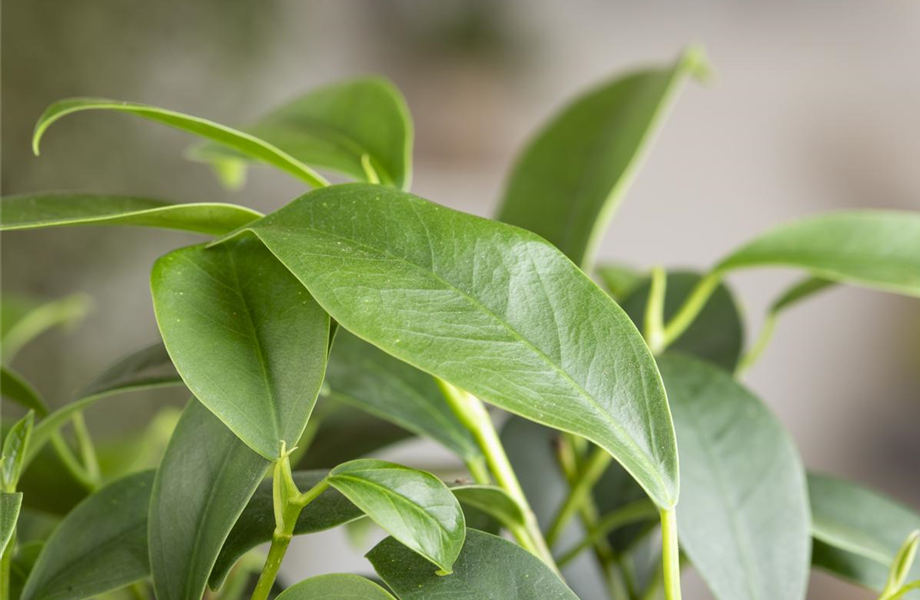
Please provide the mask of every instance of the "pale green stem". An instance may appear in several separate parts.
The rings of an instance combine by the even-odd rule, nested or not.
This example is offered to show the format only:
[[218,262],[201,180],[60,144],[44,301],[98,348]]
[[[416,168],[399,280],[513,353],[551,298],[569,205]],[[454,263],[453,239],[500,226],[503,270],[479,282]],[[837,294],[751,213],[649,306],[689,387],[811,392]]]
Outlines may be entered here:
[[5,549],[0,557],[0,600],[10,600],[11,596],[11,582],[10,584],[12,558],[16,544],[16,531],[14,529],[12,534]]
[[708,274],[699,281],[687,299],[675,315],[665,326],[663,342],[658,353],[663,351],[681,336],[692,323],[706,304],[712,294],[718,286],[721,280],[721,272],[715,271]]
[[643,499],[625,505],[602,517],[584,540],[574,547],[563,554],[557,561],[560,567],[564,566],[596,541],[604,539],[613,531],[621,527],[654,518],[659,512],[650,501]]
[[552,547],[566,527],[571,519],[590,496],[591,491],[606,470],[612,460],[611,455],[601,448],[596,448],[582,466],[573,485],[569,488],[569,492],[548,530],[545,541]]
[[888,596],[883,596],[878,600],[899,600],[906,595],[909,591],[920,589],[920,580],[916,580],[906,584],[903,586],[892,595]]
[[662,565],[664,589],[666,600],[681,600],[680,571],[679,551],[676,516],[675,508],[660,510],[662,541]]
[[653,354],[658,354],[663,349],[665,342],[664,312],[666,291],[667,276],[665,270],[661,267],[654,267],[651,272],[651,285],[645,313],[643,333],[647,343]]
[[366,153],[361,156],[361,164],[369,183],[376,184],[380,184],[380,179],[371,162],[370,156]]
[[518,503],[525,515],[525,526],[510,527],[510,531],[522,546],[540,558],[558,574],[558,570],[543,536],[534,514],[512,467],[486,408],[478,398],[440,379],[435,378],[452,410],[464,426],[472,433],[484,455],[497,484]]
[[743,355],[738,364],[735,371],[735,377],[739,379],[758,361],[771,339],[776,326],[777,316],[775,312],[769,312],[756,340],[749,351]]
[[72,418],[74,432],[80,452],[86,474],[93,483],[94,488],[98,487],[101,481],[101,472],[96,452],[82,412],[76,412]]
[[474,481],[478,484],[487,485],[491,483],[491,478],[488,471],[488,468],[485,457],[477,457],[467,460],[465,463],[468,470]]

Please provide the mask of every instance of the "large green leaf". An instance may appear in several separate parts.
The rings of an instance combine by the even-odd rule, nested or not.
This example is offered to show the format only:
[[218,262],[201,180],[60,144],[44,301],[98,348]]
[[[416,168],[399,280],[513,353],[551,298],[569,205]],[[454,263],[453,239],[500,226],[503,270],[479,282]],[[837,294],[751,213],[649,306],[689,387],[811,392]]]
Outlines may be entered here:
[[701,360],[675,354],[662,357],[659,361],[674,416],[681,453],[682,496],[677,508],[680,545],[718,600],[801,600],[805,593],[809,569],[810,543],[810,518],[804,470],[791,438],[764,405],[727,373]]
[[639,71],[605,84],[577,99],[550,122],[527,147],[514,168],[498,214],[500,220],[529,229],[553,243],[577,264],[589,269],[604,230],[636,172],[647,145],[680,82],[688,75],[703,68],[700,52],[694,49],[686,53],[672,66]]
[[[732,293],[725,284],[720,284],[711,295],[695,320],[670,348],[708,360],[732,372],[737,365],[743,346],[743,325],[740,311]],[[696,273],[679,271],[667,274],[664,314],[665,322],[675,315],[702,277]],[[620,304],[638,327],[643,325],[652,280],[647,278]]]
[[379,186],[349,183],[312,192],[250,226],[276,256],[302,281],[316,299],[342,326],[393,355],[505,409],[550,426],[581,435],[604,447],[631,472],[661,507],[674,506],[678,493],[676,444],[666,398],[653,357],[635,327],[615,302],[552,245],[530,232],[441,207],[416,196]]
[[[411,177],[412,123],[405,101],[398,89],[388,81],[377,77],[358,79],[329,85],[310,92],[277,109],[244,130],[280,149],[305,164],[334,170],[349,176],[374,183],[375,176],[381,183],[408,190]],[[191,157],[210,162],[228,183],[240,183],[246,167],[247,157],[222,145],[209,143],[192,150]]]
[[379,575],[401,600],[435,600],[448,598],[486,600],[578,600],[577,596],[538,558],[514,543],[480,531],[468,529],[466,542],[450,576],[443,577],[435,574],[425,560],[414,554],[392,538],[386,538],[366,555]]
[[[275,525],[272,482],[267,480],[261,483],[234,525],[224,543],[211,574],[209,584],[212,589],[220,588],[229,571],[241,556],[258,545],[271,541]],[[327,489],[302,510],[294,529],[294,535],[310,534],[326,530],[351,522],[365,515],[362,511],[335,489]],[[310,489],[322,481],[329,472],[325,470],[293,472],[293,480],[301,490]]]
[[2,557],[6,549],[7,545],[10,541],[16,528],[23,496],[22,492],[0,492],[0,557]]
[[193,246],[174,251],[156,261],[151,278],[154,307],[158,325],[172,360],[192,393],[253,449],[271,460],[279,457],[282,441],[290,448],[295,446],[306,426],[322,384],[327,356],[330,323],[329,318],[294,276],[256,240],[249,236],[212,248]]
[[465,460],[470,460],[482,455],[468,429],[457,419],[431,376],[389,355],[346,331],[339,331],[332,349],[325,379],[331,390],[331,397],[360,408],[418,434],[436,440]]
[[716,266],[716,271],[721,273],[740,268],[769,266],[802,268],[821,278],[916,296],[920,296],[920,212],[876,211],[854,211],[821,215],[782,225],[769,231],[732,254]]
[[[885,586],[889,567],[905,537],[914,529],[920,528],[920,514],[883,495],[848,481],[825,475],[810,473],[808,479],[815,545],[812,561],[815,566],[838,576],[878,591]],[[920,564],[914,563],[908,580],[920,579]],[[906,598],[920,598],[920,592],[911,592]]]
[[463,545],[466,530],[464,515],[457,500],[444,483],[429,473],[388,462],[370,459],[360,459],[343,464],[331,470],[326,481],[357,506],[390,535],[440,568],[448,574]]
[[324,178],[300,161],[272,145],[252,135],[200,118],[148,105],[113,100],[102,98],[71,98],[56,102],[47,108],[40,118],[35,127],[33,139],[33,151],[38,156],[41,138],[51,124],[69,114],[90,110],[101,110],[123,112],[151,120],[214,141],[231,148],[254,160],[269,164],[302,180],[315,187],[320,187],[327,184]]
[[147,524],[151,490],[154,478],[154,471],[143,471],[115,481],[87,498],[65,517],[48,540],[28,579],[21,600],[79,600],[117,589],[146,577],[149,573],[147,542]]
[[260,217],[260,213],[244,207],[230,204],[210,203],[177,204],[142,198],[89,194],[42,193],[4,197],[0,203],[0,231],[43,228],[48,227],[88,225],[122,225],[174,229],[214,235],[224,234]]
[[158,470],[151,495],[148,541],[154,585],[158,600],[201,600],[213,567],[228,535],[266,473],[270,463],[243,443],[218,419],[196,400],[192,399],[182,415]]
[[33,386],[18,374],[13,371],[6,366],[0,365],[0,391],[3,397],[7,398],[28,409],[34,410],[40,417],[48,414],[48,408],[41,396]]
[[[44,302],[17,295],[3,294],[0,304],[0,354],[4,363],[8,363],[23,346],[36,337],[49,329],[60,325],[67,326],[76,323],[86,315],[91,305],[91,299],[84,294],[75,294],[48,302]],[[0,211],[4,210],[0,204]]]
[[376,584],[365,578],[350,574],[329,574],[310,578],[288,588],[278,596],[276,600],[394,600],[393,596]]

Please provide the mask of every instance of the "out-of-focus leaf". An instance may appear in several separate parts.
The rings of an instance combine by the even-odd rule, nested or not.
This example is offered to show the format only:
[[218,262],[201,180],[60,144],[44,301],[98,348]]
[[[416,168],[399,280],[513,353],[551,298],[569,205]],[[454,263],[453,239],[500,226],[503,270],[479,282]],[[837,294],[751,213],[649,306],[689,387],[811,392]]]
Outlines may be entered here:
[[71,325],[83,318],[90,309],[91,299],[84,294],[74,294],[47,303],[4,293],[0,302],[0,355],[3,363],[7,364],[22,347],[37,336],[54,327]]
[[36,414],[41,417],[47,415],[48,409],[44,401],[32,385],[19,375],[4,365],[0,365],[0,392],[2,396],[11,400],[27,409],[34,410]]
[[598,266],[596,272],[597,276],[610,295],[619,303],[626,299],[640,284],[647,280],[647,276],[640,272],[624,265],[609,263]]
[[761,402],[724,371],[696,358],[674,354],[658,359],[674,416],[681,453],[682,498],[677,508],[680,545],[718,600],[802,600],[808,579],[811,542],[808,497],[803,466],[790,436]]
[[329,485],[339,491],[393,537],[437,566],[448,574],[464,543],[466,529],[464,515],[457,500],[444,483],[429,473],[380,460],[360,459],[343,464],[331,470],[327,478]]
[[0,491],[10,493],[16,491],[18,482],[26,461],[26,456],[30,449],[32,433],[34,422],[34,411],[30,410],[23,418],[18,421],[7,431],[2,443],[2,454],[0,454]]
[[10,572],[10,598],[14,600],[21,600],[22,593],[26,580],[31,572],[45,543],[41,541],[32,541],[18,546],[17,551],[12,560]]
[[0,492],[0,556],[3,555],[16,527],[22,502],[23,494],[20,492]]
[[325,179],[300,161],[259,138],[207,120],[152,106],[100,98],[71,98],[56,102],[47,108],[36,124],[33,137],[33,152],[38,155],[41,138],[50,125],[65,116],[74,113],[89,110],[100,110],[124,112],[163,124],[221,144],[231,148],[254,160],[269,164],[315,187],[326,185]]
[[403,546],[393,538],[387,538],[370,551],[367,556],[377,573],[401,600],[433,600],[443,598],[473,598],[480,600],[578,600],[578,598],[549,567],[538,558],[514,543],[486,533],[469,529],[463,549],[454,566],[453,574],[445,577],[436,575],[426,561]]
[[471,506],[497,519],[505,527],[524,526],[525,522],[525,517],[520,505],[501,488],[489,485],[465,484],[452,487],[451,490],[463,506]]
[[241,206],[231,204],[209,203],[178,204],[143,198],[89,194],[51,193],[5,196],[0,202],[0,231],[21,230],[65,226],[114,225],[163,228],[215,235],[226,234],[260,217],[260,213]]
[[681,81],[705,68],[699,49],[690,49],[671,66],[639,71],[605,84],[576,99],[548,124],[527,147],[514,168],[498,214],[499,220],[531,230],[553,243],[577,264],[589,271],[600,238],[639,166],[646,147]]
[[389,355],[346,331],[340,331],[332,348],[325,379],[331,389],[331,397],[362,409],[376,416],[394,423],[417,434],[436,440],[465,460],[472,460],[482,455],[469,430],[462,425],[449,407],[436,383],[431,376]]
[[115,481],[87,498],[66,516],[47,541],[25,585],[21,600],[79,600],[108,592],[145,578],[149,573],[147,545],[147,525],[149,501],[154,477],[154,471],[143,471]]
[[313,191],[249,227],[294,274],[340,325],[391,354],[493,404],[530,419],[589,438],[617,458],[643,486],[659,506],[672,507],[678,496],[676,443],[664,390],[653,358],[640,334],[615,302],[552,245],[524,230],[454,211],[391,188],[362,184],[345,184]]
[[327,357],[330,319],[301,284],[259,241],[249,236],[212,248],[193,246],[174,251],[157,260],[150,280],[158,326],[174,364],[193,394],[256,452],[269,459],[278,458],[283,441],[289,449],[295,447],[309,419],[324,376]]
[[201,600],[213,567],[228,535],[266,473],[270,463],[243,443],[216,417],[196,400],[192,399],[186,408],[168,446],[155,478],[150,506],[148,542],[154,586],[158,600]]
[[[381,183],[408,190],[411,178],[412,122],[405,101],[398,89],[388,81],[377,77],[357,79],[333,84],[312,91],[275,110],[244,130],[280,149],[305,164],[320,168],[327,168],[358,179],[376,183],[375,178]],[[247,162],[252,162],[246,156],[223,145],[208,143],[192,149],[190,154],[193,159],[210,162],[227,185],[235,187],[242,183]]]
[[393,596],[376,584],[366,578],[350,574],[330,574],[310,578],[288,588],[277,596],[277,600],[395,600]]

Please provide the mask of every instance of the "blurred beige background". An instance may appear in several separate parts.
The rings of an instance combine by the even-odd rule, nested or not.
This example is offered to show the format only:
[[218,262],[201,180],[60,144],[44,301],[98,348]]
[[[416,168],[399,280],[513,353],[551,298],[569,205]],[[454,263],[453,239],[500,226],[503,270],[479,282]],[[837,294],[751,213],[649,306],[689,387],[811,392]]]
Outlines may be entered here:
[[[86,114],[60,123],[48,134],[39,160],[28,151],[32,125],[47,104],[63,96],[94,95],[148,102],[238,125],[314,85],[362,73],[385,73],[403,89],[413,113],[417,132],[414,192],[442,203],[482,215],[491,215],[515,151],[562,102],[601,79],[631,66],[672,60],[688,42],[703,43],[718,77],[710,85],[686,87],[602,245],[602,255],[646,267],[656,264],[705,268],[738,244],[772,224],[814,212],[850,208],[920,209],[920,4],[911,1],[650,4],[601,2],[443,1],[168,0],[160,2],[7,0],[2,9],[2,193],[62,189],[148,195],[184,201],[226,200],[270,211],[301,192],[296,181],[259,168],[241,193],[224,192],[206,168],[182,159],[190,137],[124,116]],[[855,289],[838,289],[796,309],[781,321],[773,343],[747,380],[790,428],[809,467],[861,480],[920,506],[920,312],[917,301]],[[157,338],[146,284],[150,265],[159,254],[195,239],[183,234],[121,229],[76,229],[10,234],[2,236],[2,290],[54,297],[81,290],[96,298],[96,311],[77,332],[47,334],[18,358],[16,365],[58,404],[115,358]],[[290,576],[368,567],[338,532],[298,540],[285,566]],[[769,302],[794,274],[757,270],[730,280],[746,308],[750,340]],[[99,435],[119,435],[148,420],[162,400],[141,399],[89,414]],[[817,575],[809,598],[859,599],[873,596]],[[401,460],[432,465],[441,457],[413,446],[396,450]],[[708,598],[697,581],[687,597]]]

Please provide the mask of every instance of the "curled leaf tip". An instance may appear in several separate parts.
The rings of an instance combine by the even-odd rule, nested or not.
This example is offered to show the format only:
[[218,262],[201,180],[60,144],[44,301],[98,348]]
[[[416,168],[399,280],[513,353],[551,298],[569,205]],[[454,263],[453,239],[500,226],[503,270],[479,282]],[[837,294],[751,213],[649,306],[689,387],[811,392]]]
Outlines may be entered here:
[[712,81],[715,76],[708,59],[705,50],[702,45],[697,44],[693,44],[685,49],[680,59],[682,68],[699,82],[704,83],[708,83]]

